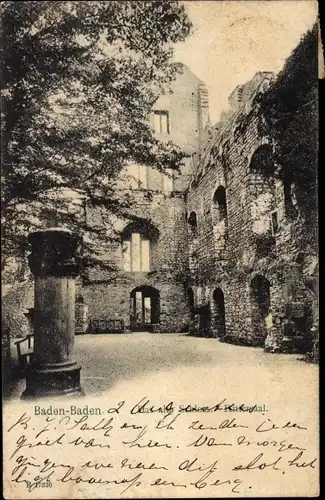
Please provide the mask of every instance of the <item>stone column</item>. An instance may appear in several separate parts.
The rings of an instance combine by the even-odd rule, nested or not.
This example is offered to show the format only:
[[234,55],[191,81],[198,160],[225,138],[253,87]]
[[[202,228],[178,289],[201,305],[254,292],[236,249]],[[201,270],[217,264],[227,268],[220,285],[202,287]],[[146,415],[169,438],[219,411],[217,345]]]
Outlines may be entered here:
[[72,359],[75,331],[75,279],[80,271],[82,250],[82,238],[65,229],[55,228],[39,231],[30,234],[28,240],[33,248],[29,260],[30,268],[35,277],[34,337],[34,356],[26,375],[26,389],[22,396],[22,399],[64,395],[76,396],[82,393],[80,382],[80,367]]

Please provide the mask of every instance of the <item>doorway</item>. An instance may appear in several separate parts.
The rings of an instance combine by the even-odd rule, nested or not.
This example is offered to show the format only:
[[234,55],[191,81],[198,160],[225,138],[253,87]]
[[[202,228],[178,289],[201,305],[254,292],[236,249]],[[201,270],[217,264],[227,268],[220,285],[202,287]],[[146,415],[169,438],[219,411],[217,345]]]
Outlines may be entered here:
[[225,307],[224,296],[223,292],[220,288],[216,288],[213,293],[213,323],[214,333],[216,337],[220,338],[224,337],[226,333],[225,320]]
[[267,335],[266,318],[270,312],[270,283],[264,276],[260,275],[256,275],[252,280],[250,286],[251,305],[252,311],[252,324],[253,334],[256,339],[260,339],[262,345]]
[[195,310],[194,293],[191,287],[187,291],[187,300],[189,312],[189,315],[191,322],[194,318],[195,314]]
[[158,290],[149,286],[141,286],[132,290],[130,294],[130,326],[132,331],[152,331],[153,325],[159,323],[160,307],[160,295]]
[[204,306],[199,307],[197,311],[199,316],[199,332],[198,332],[200,337],[210,337],[211,335],[211,313],[210,308],[208,305]]

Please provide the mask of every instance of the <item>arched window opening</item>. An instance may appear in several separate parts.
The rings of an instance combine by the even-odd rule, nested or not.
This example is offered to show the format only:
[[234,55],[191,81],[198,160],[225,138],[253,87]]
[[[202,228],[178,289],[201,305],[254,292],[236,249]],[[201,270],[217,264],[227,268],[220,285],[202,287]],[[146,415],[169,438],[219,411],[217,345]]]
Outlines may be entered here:
[[132,233],[129,239],[125,239],[122,244],[123,260],[123,268],[125,271],[142,272],[150,272],[150,239],[145,237],[138,233]]
[[160,323],[160,294],[158,290],[150,286],[139,286],[132,290],[130,294],[130,326],[133,331],[146,330],[152,330],[152,325]]
[[264,144],[259,146],[253,154],[250,163],[250,170],[253,172],[259,172],[260,174],[264,174],[266,178],[275,173],[275,163],[272,148],[269,144]]
[[142,225],[139,223],[135,223],[127,226],[122,234],[122,250],[123,270],[129,272],[150,272],[152,269],[152,254],[153,248],[158,239],[158,230],[149,224]]
[[82,295],[81,294],[77,294],[76,297],[76,298],[75,302],[79,304],[84,304],[84,299]]
[[135,164],[131,164],[126,167],[128,182],[129,180],[129,185],[131,189],[144,189],[144,190],[148,189],[148,167],[144,165]]
[[267,334],[266,322],[266,318],[270,313],[270,283],[265,277],[260,275],[256,275],[252,280],[250,284],[250,293],[252,312],[252,325],[254,337],[261,340],[261,345],[263,345],[265,339]]
[[192,235],[196,235],[197,233],[197,216],[196,212],[192,211],[189,216],[188,221],[189,227],[192,234]]
[[227,207],[226,194],[226,190],[223,186],[219,186],[215,192],[213,198],[213,221],[214,225],[222,221],[227,221]]
[[275,246],[275,237],[279,228],[279,223],[277,211],[278,203],[277,184],[274,177],[276,165],[272,148],[269,144],[264,144],[257,148],[252,157],[249,168],[250,184],[250,206],[252,230],[257,243],[257,254],[262,257],[267,255]]

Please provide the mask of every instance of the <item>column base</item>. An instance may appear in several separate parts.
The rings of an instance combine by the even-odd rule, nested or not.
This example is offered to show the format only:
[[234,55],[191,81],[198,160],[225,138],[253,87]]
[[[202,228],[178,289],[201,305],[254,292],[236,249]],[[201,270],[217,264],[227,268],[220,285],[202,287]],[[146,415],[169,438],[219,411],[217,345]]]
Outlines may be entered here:
[[56,397],[60,396],[79,397],[84,395],[83,389],[81,388],[80,381],[80,373],[81,367],[76,362],[42,366],[29,366],[26,373],[26,388],[21,397],[21,399],[35,399],[45,397]]

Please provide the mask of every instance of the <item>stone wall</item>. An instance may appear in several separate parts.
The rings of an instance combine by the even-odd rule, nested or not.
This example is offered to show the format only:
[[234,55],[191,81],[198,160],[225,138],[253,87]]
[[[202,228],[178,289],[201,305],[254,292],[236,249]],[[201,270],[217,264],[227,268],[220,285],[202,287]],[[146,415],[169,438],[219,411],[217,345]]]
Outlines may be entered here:
[[130,331],[131,327],[130,320],[130,294],[135,287],[144,285],[153,287],[159,291],[160,301],[160,308],[159,323],[153,325],[156,332],[179,332],[187,329],[189,322],[189,314],[186,306],[185,293],[182,284],[173,284],[161,277],[156,279],[143,277],[139,276],[138,278],[123,282],[118,280],[114,283],[90,283],[83,287],[83,294],[85,302],[90,303],[89,312],[89,319],[95,319],[108,318],[112,320],[123,320],[125,331]]
[[[259,73],[257,84],[248,83],[252,93],[242,92],[240,101],[215,130],[213,135],[204,148],[191,179],[187,196],[188,214],[196,213],[197,227],[194,233],[190,223],[188,228],[191,277],[188,284],[195,294],[196,311],[199,317],[195,319],[196,326],[200,323],[200,307],[202,302],[209,311],[209,323],[208,334],[221,337],[226,341],[242,344],[264,346],[269,351],[305,351],[311,348],[311,331],[316,320],[314,300],[306,287],[306,257],[315,258],[311,250],[307,251],[300,236],[305,230],[305,222],[295,203],[292,188],[289,201],[287,191],[276,175],[277,167],[274,163],[275,176],[264,175],[263,170],[273,162],[273,146],[263,131],[263,124],[255,100],[256,96],[267,89],[270,75],[266,74],[262,80]],[[215,194],[220,185],[226,191],[226,217],[219,221],[215,214],[219,210]],[[223,294],[224,322],[226,327],[220,329],[220,304],[214,300],[213,294],[216,288],[220,303],[220,289]],[[203,333],[196,327],[197,335]]]
[[[88,307],[90,319],[108,318],[112,320],[123,320],[127,332],[132,326],[132,311],[135,289],[145,287],[159,294],[159,321],[151,327],[155,331],[179,331],[189,327],[190,334],[215,337],[237,344],[263,346],[267,351],[302,352],[310,350],[313,329],[318,331],[317,300],[310,280],[314,275],[316,254],[306,243],[306,224],[294,194],[294,185],[285,186],[277,174],[278,169],[273,156],[274,146],[267,135],[256,97],[267,91],[273,76],[269,73],[258,73],[251,81],[237,89],[230,97],[231,108],[217,125],[202,132],[204,123],[209,123],[205,104],[206,94],[201,82],[186,70],[174,86],[174,91],[157,101],[155,109],[170,112],[170,136],[191,154],[180,173],[175,176],[172,189],[168,188],[163,174],[151,168],[145,168],[145,186],[128,179],[128,170],[121,174],[120,189],[129,193],[132,201],[132,210],[137,217],[147,219],[158,235],[150,244],[150,272],[123,271],[122,242],[120,237],[100,250],[103,260],[107,262],[109,269],[93,268],[85,275],[81,292]],[[114,220],[111,225],[121,235],[128,221]],[[87,215],[90,224],[101,224],[99,214],[92,210]],[[109,225],[103,224],[103,230],[109,231]],[[269,175],[270,168],[274,170],[274,176]]]
[[[187,226],[184,193],[171,193],[167,194],[156,192],[134,191],[133,195],[136,200],[134,204],[134,213],[140,218],[150,218],[150,223],[158,232],[158,238],[151,245],[150,272],[131,272],[123,270],[122,248],[121,241],[111,242],[106,248],[102,248],[102,258],[111,267],[107,270],[100,268],[93,268],[88,271],[80,291],[89,309],[89,319],[107,318],[112,319],[122,319],[127,330],[130,326],[130,294],[135,288],[143,286],[152,287],[160,293],[160,326],[154,327],[162,331],[180,331],[189,321],[187,303],[183,284],[187,275],[188,264],[187,241]],[[128,222],[119,221],[121,231]],[[96,218],[96,213],[91,211],[92,218]]]
[[[104,263],[106,262],[108,269],[92,268],[86,274],[80,291],[88,308],[90,320],[103,318],[123,320],[127,331],[130,327],[130,319],[132,311],[132,291],[139,287],[150,287],[159,293],[159,323],[152,326],[155,331],[181,331],[189,324],[189,313],[184,286],[188,273],[187,220],[184,192],[187,188],[189,175],[194,164],[192,156],[186,158],[180,172],[174,173],[172,183],[167,182],[166,175],[153,168],[139,165],[128,165],[121,173],[118,183],[118,189],[129,197],[132,207],[132,213],[139,218],[146,219],[157,235],[150,239],[150,272],[124,271],[122,248],[122,235],[129,221],[123,220],[104,220],[98,210],[88,209],[87,214],[88,223],[116,236],[116,240],[108,242],[107,247],[97,248]],[[168,116],[168,128],[161,133],[155,129],[156,137],[163,141],[171,141],[180,146],[185,153],[192,155],[199,150],[202,140],[203,129],[209,120],[207,93],[204,83],[200,80],[187,68],[183,67],[182,72],[172,84],[170,89],[158,99],[153,108],[152,127],[155,127],[154,112],[163,113]]]
[[[194,335],[216,337],[236,344],[260,346],[271,352],[314,352],[313,359],[318,358],[318,337],[319,333],[317,248],[314,225],[305,219],[304,212],[298,204],[294,183],[283,185],[274,156],[275,145],[271,140],[260,112],[258,97],[268,91],[274,75],[260,72],[249,82],[236,88],[229,98],[230,109],[221,115],[220,122],[212,128],[209,123],[207,87],[185,66],[182,73],[154,105],[152,123],[155,128],[155,112],[168,117],[168,127],[156,136],[163,141],[173,141],[189,155],[181,169],[172,179],[154,168],[138,165],[126,165],[117,182],[118,190],[131,201],[132,213],[150,226],[150,270],[142,271],[126,268],[123,258],[123,235],[132,221],[119,219],[88,207],[86,213],[88,224],[106,232],[110,239],[105,246],[96,246],[103,265],[84,270],[82,278],[78,280],[78,333],[86,333],[85,307],[88,313],[88,320],[116,320],[124,322],[124,332],[134,328],[133,318],[137,301],[136,291],[141,289],[142,300],[148,292],[156,310],[151,330],[165,332],[189,330]],[[28,290],[7,296],[3,303],[9,309],[3,323],[13,336],[26,334],[24,311],[31,299],[31,281]],[[16,305],[20,311],[18,324],[15,318]]]
[[200,148],[203,131],[209,121],[208,104],[208,94],[205,84],[183,64],[182,72],[170,86],[166,93],[160,97],[153,106],[153,110],[163,110],[169,112],[170,126],[170,135],[157,134],[158,138],[163,141],[171,140],[180,147],[187,153],[196,153]]

